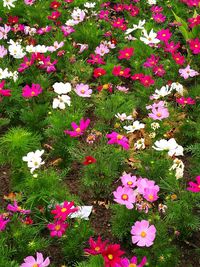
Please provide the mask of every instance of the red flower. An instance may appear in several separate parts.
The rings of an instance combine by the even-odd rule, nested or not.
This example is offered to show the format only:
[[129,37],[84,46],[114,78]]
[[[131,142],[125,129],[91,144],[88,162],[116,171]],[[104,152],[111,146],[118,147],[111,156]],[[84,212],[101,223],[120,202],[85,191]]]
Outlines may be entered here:
[[13,24],[17,24],[19,20],[20,19],[16,16],[11,16],[11,14],[8,18],[8,23],[12,25]]
[[108,245],[105,251],[102,252],[102,255],[104,259],[105,267],[116,267],[116,266],[118,263],[120,267],[121,258],[120,258],[124,253],[124,251],[120,250],[120,245],[116,244],[112,244],[114,245]]
[[58,19],[61,15],[62,14],[58,11],[53,11],[51,15],[47,17],[49,20],[53,20],[53,21]]
[[180,53],[176,53],[172,55],[173,59],[175,60],[176,64],[181,65],[183,65],[185,61],[184,55],[183,57]]
[[94,241],[94,239],[90,237],[89,242],[90,248],[86,249],[83,250],[88,254],[92,255],[96,255],[100,254],[105,251],[106,246],[108,242],[107,240],[103,242],[101,239],[100,235],[97,240],[98,241]]
[[83,165],[88,165],[92,164],[96,162],[96,159],[91,156],[86,156],[85,158],[85,162],[84,160]]
[[129,60],[132,56],[134,51],[134,48],[126,48],[124,49],[119,51],[119,55],[118,58],[121,59],[125,59]]
[[94,68],[93,76],[96,78],[100,77],[106,74],[106,71],[102,68],[96,68],[95,70]]
[[50,3],[50,8],[55,9],[59,8],[61,4],[60,2],[54,1]]
[[114,76],[121,76],[127,78],[130,76],[130,68],[125,68],[123,71],[121,66],[114,66],[112,73]]

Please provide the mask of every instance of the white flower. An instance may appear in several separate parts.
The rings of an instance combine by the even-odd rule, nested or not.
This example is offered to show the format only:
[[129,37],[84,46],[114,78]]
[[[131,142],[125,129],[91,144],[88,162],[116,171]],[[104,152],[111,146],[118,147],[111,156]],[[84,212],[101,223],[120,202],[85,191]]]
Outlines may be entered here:
[[180,83],[176,82],[175,82],[171,84],[171,88],[172,90],[176,90],[179,94],[183,96],[184,89],[182,85]]
[[139,122],[140,121],[135,121],[134,120],[133,125],[125,126],[123,127],[126,131],[127,129],[127,133],[132,133],[137,130],[139,130],[145,127],[145,125],[144,124]]
[[58,95],[58,97],[56,98],[54,98],[53,103],[53,109],[59,108],[61,109],[65,109],[66,105],[65,105],[66,103],[69,107],[71,103],[71,99],[68,95],[64,95],[64,94],[62,95]]
[[23,58],[26,54],[26,52],[24,52],[22,46],[19,44],[21,43],[15,42],[12,40],[11,39],[8,43],[10,44],[8,48],[9,52],[13,57],[18,59]]
[[32,53],[36,52],[36,50],[34,46],[32,45],[27,45],[25,48],[25,49],[28,53]]
[[168,140],[162,139],[160,141],[156,141],[154,144],[153,148],[156,150],[160,151],[164,151],[162,150],[168,151],[168,155],[171,156],[176,156],[183,155],[183,147],[177,144],[175,139],[173,138],[172,138]]
[[140,40],[146,44],[157,44],[161,41],[155,37],[157,37],[157,33],[154,32],[152,28],[150,32],[149,35],[145,29],[143,31],[143,36],[145,37],[140,37]]
[[43,162],[41,157],[44,152],[44,150],[37,150],[34,152],[30,152],[25,156],[21,159],[26,162],[27,162],[28,167],[31,169],[30,172],[33,173],[35,169],[41,168],[39,167],[45,163]]
[[180,159],[176,158],[175,158],[173,162],[173,164],[171,168],[168,170],[172,171],[170,170],[175,170],[176,174],[174,175],[176,175],[176,179],[179,179],[183,177],[184,171],[184,164]]
[[148,4],[151,5],[155,5],[156,4],[156,0],[148,0]]
[[167,85],[166,86],[162,86],[160,90],[156,89],[154,94],[152,96],[153,99],[158,99],[162,97],[164,97],[168,95],[172,92],[172,88]]
[[161,128],[160,127],[159,123],[155,122],[151,123],[151,128],[154,130],[159,129],[157,128]]
[[85,17],[85,12],[82,10],[78,8],[75,8],[72,13],[71,16],[74,20],[78,22],[78,23],[83,21]]
[[137,141],[134,145],[134,148],[139,150],[140,149],[145,149],[145,140],[146,139],[142,138],[138,140]]
[[126,113],[121,113],[123,114],[118,113],[114,115],[116,116],[115,117],[121,120],[122,121],[129,120],[133,120],[133,117],[131,115],[127,116]]
[[77,21],[70,19],[71,20],[67,20],[65,24],[65,25],[69,26],[73,26],[72,27],[77,24]]
[[70,92],[72,90],[71,85],[70,83],[57,82],[53,84],[54,92],[60,95],[62,94],[66,94]]
[[35,52],[40,53],[45,53],[49,50],[48,49],[45,45],[39,45],[35,46]]
[[96,4],[97,3],[93,2],[91,3],[87,2],[83,5],[87,8],[94,8]]
[[93,206],[78,206],[79,210],[78,211],[73,213],[70,215],[68,216],[71,218],[79,218],[83,219],[88,220],[89,217],[92,211]]
[[144,30],[144,27],[142,26],[144,26],[146,21],[144,20],[139,20],[138,26],[137,24],[133,24],[133,28],[130,28],[126,30],[125,34],[127,35],[134,31],[138,29]]
[[16,7],[14,6],[16,5],[12,4],[18,0],[3,0],[3,5],[4,7],[8,7],[9,10],[11,7]]

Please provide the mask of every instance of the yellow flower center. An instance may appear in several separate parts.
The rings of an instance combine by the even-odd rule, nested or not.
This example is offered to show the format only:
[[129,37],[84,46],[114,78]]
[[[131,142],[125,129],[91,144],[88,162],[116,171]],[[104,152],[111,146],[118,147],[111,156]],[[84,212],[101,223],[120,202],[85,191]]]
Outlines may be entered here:
[[147,232],[142,231],[140,235],[141,237],[145,238],[147,234],[145,233]]
[[127,53],[124,55],[128,57],[129,55],[129,53]]
[[149,197],[149,200],[153,200],[154,199],[153,195],[150,194],[148,197]]
[[128,200],[128,195],[126,194],[124,194],[120,197],[124,200]]
[[161,117],[163,115],[161,113],[157,113],[157,117]]
[[104,84],[103,87],[103,89],[108,89],[109,85],[108,84]]
[[81,133],[81,130],[78,126],[78,129],[77,127],[75,131],[79,133],[80,131]]
[[101,248],[97,246],[96,248],[95,246],[95,251],[99,251],[100,249]]
[[137,265],[132,263],[131,264],[130,263],[128,267],[137,267]]
[[36,94],[35,93],[33,90],[31,93],[32,96]]
[[109,260],[113,260],[113,258],[114,258],[112,254],[108,254],[108,258]]
[[120,71],[119,74],[122,75],[124,74],[124,71]]
[[81,93],[84,94],[85,92],[84,88],[83,90],[82,88]]
[[66,208],[62,208],[61,211],[62,213],[63,211],[63,213],[67,211],[67,209]]
[[61,226],[60,225],[56,225],[55,228],[56,231],[60,230]]
[[118,141],[119,140],[123,139],[123,135],[118,134],[117,137]]
[[132,185],[134,183],[132,181],[128,181],[127,183],[128,185]]
[[31,267],[39,267],[39,265],[37,264],[33,264],[33,266]]

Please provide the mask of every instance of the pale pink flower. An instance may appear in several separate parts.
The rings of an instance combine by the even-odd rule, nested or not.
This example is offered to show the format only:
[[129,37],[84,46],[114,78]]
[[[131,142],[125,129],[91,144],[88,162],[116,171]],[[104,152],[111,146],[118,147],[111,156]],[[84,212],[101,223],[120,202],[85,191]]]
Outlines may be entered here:
[[131,232],[132,236],[132,240],[133,244],[136,244],[141,247],[145,247],[143,246],[149,247],[152,245],[156,235],[156,229],[154,225],[149,226],[149,221],[145,220],[141,220],[143,221],[137,221],[132,227]]
[[91,97],[92,92],[92,88],[91,90],[87,84],[80,83],[82,84],[77,84],[75,89],[74,89],[77,94],[78,95],[82,97]]
[[0,47],[0,58],[2,58],[7,55],[7,50],[3,45],[1,46]]
[[197,75],[198,75],[200,74],[196,71],[190,68],[190,65],[186,65],[188,66],[184,69],[179,69],[179,72],[180,76],[184,78],[184,79],[188,79],[189,77],[193,77]]
[[96,47],[95,52],[95,54],[97,54],[101,56],[103,56],[108,53],[110,52],[108,51],[110,51],[106,45],[102,44],[99,45],[101,46]]
[[123,186],[127,187],[132,188],[136,187],[137,183],[137,178],[136,176],[132,176],[130,173],[126,173],[126,172],[120,177],[121,179],[121,183],[122,181]]
[[114,198],[115,196],[114,201],[116,202],[123,205],[127,205],[125,206],[129,209],[132,209],[133,207],[133,202],[134,204],[136,199],[136,195],[133,190],[134,189],[128,188],[130,187],[125,187],[119,186],[116,191],[113,192]]
[[36,253],[37,257],[36,260],[33,256],[29,256],[24,259],[24,263],[21,264],[20,267],[45,267],[49,266],[50,262],[49,257],[47,257],[44,261],[44,258],[42,254],[43,253]]

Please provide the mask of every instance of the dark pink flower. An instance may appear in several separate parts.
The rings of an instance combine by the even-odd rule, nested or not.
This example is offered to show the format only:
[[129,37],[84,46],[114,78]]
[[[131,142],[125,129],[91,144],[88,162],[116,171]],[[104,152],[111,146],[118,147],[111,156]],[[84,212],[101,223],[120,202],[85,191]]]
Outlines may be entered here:
[[79,208],[75,208],[74,206],[74,202],[70,202],[64,201],[63,205],[56,205],[55,209],[50,212],[53,214],[55,214],[54,219],[57,219],[65,221],[69,215],[79,210],[77,209]]
[[104,65],[105,63],[102,57],[98,54],[91,54],[89,60],[88,58],[87,62],[93,65],[96,64]]
[[155,82],[152,78],[151,76],[147,75],[146,75],[140,79],[141,84],[143,84],[143,86],[148,87],[154,84]]
[[165,43],[165,46],[164,51],[174,54],[179,48],[180,47],[180,43],[178,42],[176,45],[173,41],[169,43]]
[[107,246],[106,250],[103,251],[102,255],[104,259],[104,266],[107,267],[115,267],[120,266],[121,258],[121,257],[124,253],[125,252],[120,249],[120,245],[118,244],[112,244]]
[[50,233],[51,237],[55,237],[56,236],[61,237],[65,232],[68,226],[68,223],[63,222],[62,220],[59,220],[53,223],[48,224],[47,226],[50,231],[51,231]]
[[121,261],[121,267],[143,267],[147,262],[147,258],[145,257],[144,256],[139,264],[136,256],[135,256],[130,260],[130,262],[128,258],[123,258]]
[[112,132],[112,133],[106,135],[107,138],[111,140],[108,141],[108,144],[118,144],[122,146],[125,150],[128,150],[130,147],[128,139],[124,136],[116,132]]
[[187,190],[197,193],[198,192],[200,192],[200,176],[197,176],[196,179],[197,183],[191,182],[189,182],[189,187],[187,187]]
[[97,241],[96,241],[91,237],[90,236],[89,242],[90,248],[86,249],[83,250],[88,254],[93,255],[103,254],[102,253],[106,248],[106,246],[108,242],[107,240],[103,242],[101,239],[100,235],[97,239]]
[[162,41],[164,42],[168,42],[168,41],[171,37],[172,35],[170,31],[168,30],[170,29],[163,29],[157,32],[157,38]]
[[40,85],[41,84],[32,84],[31,87],[28,85],[25,86],[22,90],[23,90],[22,92],[22,96],[25,98],[30,98],[35,97],[42,93],[42,89]]
[[176,63],[177,64],[179,65],[183,65],[185,61],[185,57],[182,55],[180,54],[182,53],[177,52],[179,53],[172,54],[172,56],[174,60]]
[[17,201],[14,201],[14,205],[8,204],[7,209],[8,210],[14,212],[14,213],[17,212],[24,214],[30,214],[31,211],[29,210],[22,209],[20,205],[19,207]]
[[19,69],[18,67],[18,72],[23,72],[27,69],[34,64],[35,58],[33,55],[33,53],[30,60],[25,56],[23,59],[23,62],[21,63]]
[[153,54],[148,58],[147,57],[146,62],[144,62],[143,66],[147,68],[151,68],[157,65],[159,61],[159,57],[158,57]]
[[11,90],[9,89],[4,89],[5,81],[6,80],[2,80],[2,82],[0,84],[0,95],[8,97],[12,96],[11,95]]
[[124,49],[119,51],[119,55],[118,58],[121,59],[125,59],[129,60],[133,55],[134,51],[134,48],[130,47],[131,48],[124,48]]
[[190,28],[194,28],[194,27],[199,25],[200,23],[200,15],[195,16],[197,17],[189,18],[188,20],[189,26]]
[[189,41],[190,49],[191,49],[193,54],[199,54],[200,52],[200,42],[199,38],[194,38],[196,39],[193,39]]
[[185,97],[181,97],[181,98],[176,99],[176,102],[184,106],[187,105],[194,105],[195,104],[195,100],[190,97],[186,98]]
[[5,230],[7,223],[11,220],[8,219],[6,220],[3,215],[4,214],[0,214],[0,232]]
[[130,77],[130,68],[125,68],[123,71],[121,66],[114,66],[112,73],[114,76],[121,76],[126,78]]
[[74,122],[71,123],[72,128],[74,129],[73,131],[65,130],[64,133],[68,134],[72,137],[78,137],[82,135],[83,135],[84,132],[88,127],[90,123],[90,119],[87,119],[84,121],[83,117],[80,121],[80,125],[78,125]]

